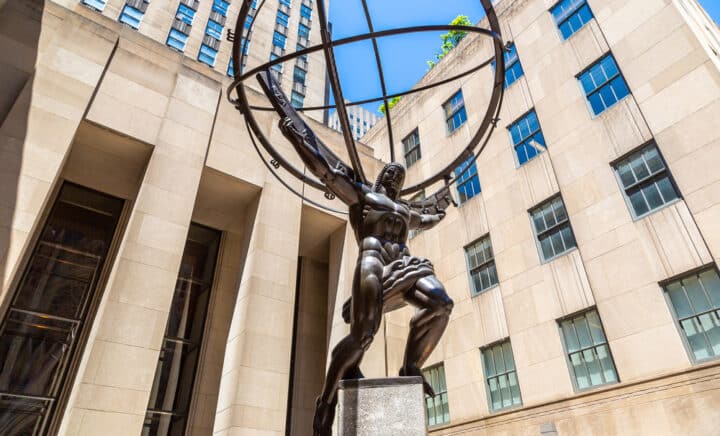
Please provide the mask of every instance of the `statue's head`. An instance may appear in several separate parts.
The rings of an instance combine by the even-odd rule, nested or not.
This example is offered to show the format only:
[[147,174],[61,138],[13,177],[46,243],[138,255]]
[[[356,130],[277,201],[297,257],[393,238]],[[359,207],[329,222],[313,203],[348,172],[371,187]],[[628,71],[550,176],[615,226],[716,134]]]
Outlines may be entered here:
[[393,162],[385,165],[378,177],[373,189],[374,191],[382,193],[393,199],[397,199],[403,187],[406,171],[404,167],[401,164]]

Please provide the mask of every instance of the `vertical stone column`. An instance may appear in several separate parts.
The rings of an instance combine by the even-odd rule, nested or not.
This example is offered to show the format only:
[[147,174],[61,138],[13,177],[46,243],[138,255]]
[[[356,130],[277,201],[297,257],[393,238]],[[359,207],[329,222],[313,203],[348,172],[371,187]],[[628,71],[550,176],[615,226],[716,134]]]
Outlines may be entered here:
[[[60,433],[70,435],[91,435],[106,434],[136,436],[140,434],[147,407],[182,256],[205,158],[220,89],[219,85],[194,72],[181,69],[169,96],[165,113],[160,124],[154,149],[143,180],[102,302],[95,321],[77,377]],[[116,122],[115,118],[130,117],[135,115],[93,107],[96,122]],[[102,100],[95,101],[97,105],[114,105],[111,90],[107,89]]]
[[273,180],[266,183],[260,196],[254,221],[250,225],[251,239],[229,334],[222,374],[214,431],[218,435],[272,434],[281,435],[285,429],[292,337],[301,214],[301,201]]
[[[106,29],[90,24],[80,25],[81,18],[49,2],[37,11],[30,3],[6,6],[42,15],[42,31],[39,35],[35,50],[27,46],[27,42],[16,42],[12,50],[22,50],[23,56],[37,56],[35,70],[15,101],[0,129],[0,302],[4,298],[19,267],[18,262],[23,252],[28,249],[30,236],[40,223],[42,212],[49,200],[76,131],[92,98],[113,49],[117,37]],[[32,28],[29,23],[39,17],[21,15],[11,18]]]

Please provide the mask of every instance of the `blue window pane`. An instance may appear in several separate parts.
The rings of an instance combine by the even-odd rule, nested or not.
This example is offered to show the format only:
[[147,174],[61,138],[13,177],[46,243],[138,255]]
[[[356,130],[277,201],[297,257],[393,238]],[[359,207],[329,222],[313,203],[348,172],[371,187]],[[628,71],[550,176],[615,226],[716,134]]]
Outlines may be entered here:
[[107,0],[82,0],[82,3],[95,9],[99,11],[103,11]]
[[562,0],[550,10],[561,32],[563,39],[567,39],[580,29],[593,18],[591,11],[585,0]]
[[310,30],[311,29],[302,24],[299,24],[298,33],[298,35],[302,37],[309,38]]
[[517,157],[519,165],[522,165],[538,155],[545,149],[545,141],[539,123],[536,112],[533,110],[516,121],[509,127],[511,138]]
[[211,36],[219,40],[222,40],[222,36],[223,28],[220,24],[215,22],[211,20],[209,20],[207,24],[206,30],[206,34]]
[[195,12],[194,10],[190,8],[183,4],[180,4],[175,17],[188,24],[192,24],[194,18]]
[[229,3],[223,0],[213,0],[212,12],[213,11],[214,11],[222,15],[223,16],[227,16],[227,12],[229,5]]
[[594,115],[598,115],[631,93],[627,84],[622,76],[612,55],[608,55],[579,76],[579,79],[588,99]]
[[309,20],[311,19],[312,11],[309,7],[303,4],[302,6],[301,4],[301,11],[300,9],[301,16],[308,19]]
[[128,25],[137,30],[143,17],[144,13],[141,11],[127,5],[123,9],[123,10],[119,18],[119,21]]
[[188,36],[174,29],[171,29],[167,41],[167,45],[180,51],[184,51],[185,46]]
[[287,27],[289,26],[289,16],[283,12],[278,10],[277,12],[276,21],[277,23]]
[[273,35],[273,45],[284,49],[285,48],[287,37],[276,31],[275,31]]
[[203,44],[200,49],[198,57],[198,61],[206,64],[212,67],[215,63],[215,59],[217,55],[217,51],[207,45]]
[[473,197],[481,192],[481,188],[477,172],[477,168],[474,160],[474,156],[472,156],[455,170],[455,174],[458,179],[458,186],[457,188],[460,202],[462,203]]
[[233,62],[232,58],[230,58],[227,69],[226,74],[231,77],[234,77],[234,69]]

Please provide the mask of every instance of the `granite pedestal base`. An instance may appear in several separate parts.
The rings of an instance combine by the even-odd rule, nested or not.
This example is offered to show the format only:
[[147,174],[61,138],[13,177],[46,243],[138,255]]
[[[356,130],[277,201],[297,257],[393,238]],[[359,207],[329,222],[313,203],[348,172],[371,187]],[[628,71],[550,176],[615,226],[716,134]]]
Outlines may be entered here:
[[338,436],[426,436],[425,402],[421,377],[397,377],[397,378],[377,379],[345,380],[340,383],[338,394]]

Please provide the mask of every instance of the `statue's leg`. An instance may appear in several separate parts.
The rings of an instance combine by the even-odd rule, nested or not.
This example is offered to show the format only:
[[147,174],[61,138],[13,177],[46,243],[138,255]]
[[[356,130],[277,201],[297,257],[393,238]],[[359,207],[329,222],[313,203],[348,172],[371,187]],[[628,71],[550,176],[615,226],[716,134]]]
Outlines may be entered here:
[[[406,301],[419,309],[410,322],[410,330],[407,342],[403,365],[400,371],[400,376],[422,376],[421,368],[438,343],[447,326],[453,306],[453,302],[447,294],[443,286],[435,276],[428,276],[418,280],[414,289],[406,294]],[[433,395],[432,390],[426,381],[425,390],[429,395]]]
[[379,251],[367,249],[361,253],[361,257],[355,271],[352,293],[351,322],[351,333],[340,341],[332,351],[330,363],[323,390],[317,401],[314,423],[314,436],[323,436],[330,435],[331,427],[334,417],[334,410],[337,399],[337,390],[339,382],[349,373],[359,366],[365,351],[368,349],[379,327],[382,317],[382,277],[383,265]]

